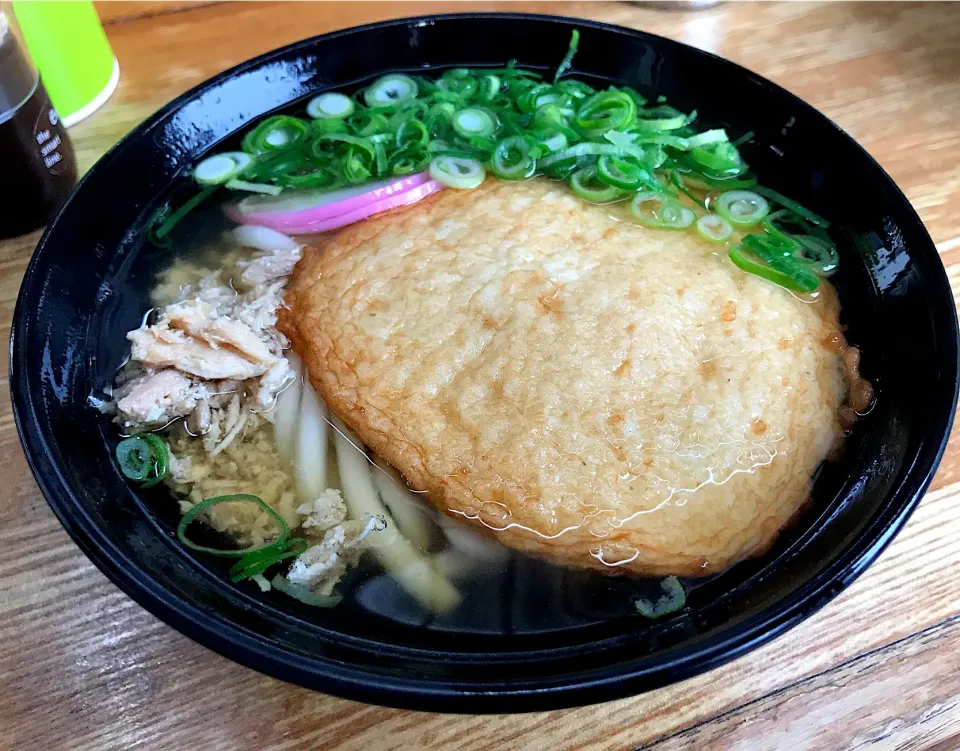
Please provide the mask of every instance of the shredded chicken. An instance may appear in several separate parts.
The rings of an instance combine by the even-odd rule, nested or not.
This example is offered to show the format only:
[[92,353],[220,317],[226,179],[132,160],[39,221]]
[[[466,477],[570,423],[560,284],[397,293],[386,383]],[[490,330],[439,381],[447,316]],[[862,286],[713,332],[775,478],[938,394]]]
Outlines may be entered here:
[[287,574],[288,581],[327,596],[349,567],[356,564],[363,549],[361,544],[370,532],[377,528],[377,519],[371,518],[364,521],[349,521],[327,530],[321,542],[308,548],[305,552],[296,558]]
[[[184,512],[206,498],[237,493],[254,493],[285,519],[292,530],[300,527],[302,516],[297,510],[298,503],[291,473],[275,453],[272,425],[261,415],[247,411],[232,441],[227,441],[231,408],[213,410],[218,440],[207,442],[213,431],[200,438],[190,435],[182,423],[175,425],[167,436],[171,456],[168,483],[175,492],[182,496],[181,508]],[[206,521],[215,529],[231,536],[244,545],[259,545],[275,534],[276,526],[269,516],[253,503],[224,503],[212,507],[205,516]],[[306,539],[322,539],[322,531],[309,535],[304,530]]]
[[219,254],[216,271],[195,262],[180,261],[169,268],[153,294],[158,305],[156,322],[127,333],[131,346],[131,362],[117,380],[126,386],[114,395],[116,419],[128,431],[150,429],[187,415],[190,432],[203,435],[207,450],[214,451],[221,440],[232,440],[243,426],[234,418],[227,427],[213,412],[231,407],[229,400],[220,404],[215,397],[225,394],[240,394],[239,410],[267,412],[293,375],[282,351],[289,345],[283,335],[276,331],[277,311],[282,302],[286,277],[300,257],[300,248],[290,238],[274,237],[275,251],[265,250],[262,236],[251,242],[261,250],[253,254],[235,250]]
[[206,386],[196,383],[178,371],[167,369],[151,374],[143,374],[128,382],[122,396],[117,401],[117,408],[124,417],[124,427],[144,425],[163,425],[174,419],[190,414],[197,406],[198,402],[205,404],[208,393]]
[[[129,332],[128,337],[132,344],[130,357],[146,365],[161,368],[175,368],[180,371],[204,379],[221,379],[230,378],[244,380],[259,376],[276,363],[274,358],[258,362],[254,353],[234,350],[222,347],[209,339],[191,336],[170,326],[173,321],[165,316],[157,325]],[[219,321],[209,320],[209,329],[222,330]]]
[[241,280],[245,286],[254,286],[268,283],[289,276],[300,257],[300,249],[296,248],[278,252],[261,254],[248,261],[238,262],[238,267],[242,268]]
[[[311,545],[295,560],[288,574],[288,581],[328,595],[348,568],[358,562],[366,536],[377,527],[378,519],[350,520],[340,490],[328,489],[308,503],[298,503],[293,474],[276,453],[271,411],[279,395],[295,375],[283,353],[289,342],[275,327],[287,277],[300,257],[300,247],[290,239],[259,227],[235,230],[234,238],[259,250],[253,254],[236,250],[217,253],[213,269],[200,263],[181,261],[169,268],[154,291],[155,321],[128,333],[132,359],[119,373],[111,400],[99,406],[130,432],[154,430],[183,417],[187,418],[169,428],[165,436],[170,450],[167,484],[181,496],[181,513],[208,497],[239,493],[255,493]],[[203,517],[210,526],[245,545],[261,545],[276,535],[276,521],[254,503],[226,502],[211,507]]]
[[341,523],[346,519],[347,510],[340,490],[328,488],[320,497],[307,504],[303,504],[297,508],[297,512],[306,516],[302,524],[305,529],[316,528],[323,532]]

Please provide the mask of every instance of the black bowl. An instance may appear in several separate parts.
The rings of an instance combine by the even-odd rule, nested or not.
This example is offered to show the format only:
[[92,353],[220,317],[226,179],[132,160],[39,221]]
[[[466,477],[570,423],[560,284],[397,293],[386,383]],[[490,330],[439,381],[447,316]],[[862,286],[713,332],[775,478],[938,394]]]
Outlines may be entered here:
[[[17,422],[33,472],[56,515],[86,554],[123,590],[170,625],[221,653],[275,677],[360,700],[432,710],[521,711],[597,702],[656,687],[709,669],[773,638],[817,610],[858,576],[891,540],[920,500],[944,451],[958,395],[958,329],[952,294],[934,245],[905,197],[870,156],[826,118],[783,89],[729,62],[672,41],[617,27],[576,20],[515,14],[471,14],[399,20],[329,34],[261,56],[194,88],[139,126],[91,170],[41,240],[21,288],[13,329],[11,382]],[[745,156],[766,181],[834,220],[842,247],[842,269],[836,278],[851,339],[863,348],[863,370],[878,388],[877,408],[860,423],[840,462],[827,465],[816,484],[813,508],[764,557],[737,566],[694,590],[684,611],[663,623],[622,617],[583,626],[537,633],[459,635],[359,616],[356,610],[312,611],[282,598],[258,597],[228,583],[222,569],[189,553],[173,536],[174,509],[162,492],[134,494],[111,461],[109,445],[116,433],[88,404],[88,396],[109,382],[124,353],[123,331],[137,325],[159,256],[143,242],[147,220],[198,157],[260,116],[332,87],[345,87],[386,71],[498,64],[517,57],[521,65],[550,68],[564,52],[573,27],[583,32],[574,70],[657,93],[736,133],[755,131]]]

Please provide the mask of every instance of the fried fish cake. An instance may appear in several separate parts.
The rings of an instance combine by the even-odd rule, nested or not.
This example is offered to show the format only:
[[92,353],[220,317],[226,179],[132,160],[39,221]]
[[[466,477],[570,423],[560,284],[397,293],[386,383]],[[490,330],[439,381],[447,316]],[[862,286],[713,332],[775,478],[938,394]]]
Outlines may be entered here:
[[474,191],[447,190],[415,207],[346,228],[304,255],[292,278],[279,325],[308,365],[310,378],[332,409],[437,508],[486,530],[510,547],[569,566],[651,575],[696,575],[719,570],[765,550],[808,498],[813,472],[843,436],[838,413],[849,389],[836,343],[842,341],[836,296],[826,283],[814,303],[733,267],[724,251],[689,232],[649,229],[630,223],[624,205],[590,205],[572,196],[564,185],[537,179],[517,184],[491,180]]

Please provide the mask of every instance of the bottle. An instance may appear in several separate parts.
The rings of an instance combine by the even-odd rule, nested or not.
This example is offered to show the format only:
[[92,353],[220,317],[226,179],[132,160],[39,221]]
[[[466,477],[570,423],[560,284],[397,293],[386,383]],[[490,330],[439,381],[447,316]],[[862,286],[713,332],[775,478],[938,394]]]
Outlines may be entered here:
[[0,3],[0,239],[25,234],[43,225],[71,191],[76,181],[77,171],[74,153],[65,129],[27,53],[9,5]]

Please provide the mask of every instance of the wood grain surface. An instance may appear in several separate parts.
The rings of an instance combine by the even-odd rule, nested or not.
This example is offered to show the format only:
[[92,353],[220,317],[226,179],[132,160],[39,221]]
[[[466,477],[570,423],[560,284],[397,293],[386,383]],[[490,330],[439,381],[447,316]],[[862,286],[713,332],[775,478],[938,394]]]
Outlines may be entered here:
[[[958,749],[960,740],[960,439],[952,440],[930,492],[902,534],[860,580],[808,621],[765,647],[708,674],[638,697],[582,709],[511,716],[450,716],[375,708],[314,693],[261,676],[198,646],[143,611],[105,579],[69,540],[47,507],[27,470],[5,394],[0,406],[0,662],[0,749],[340,748],[373,751],[392,749],[750,749]],[[697,12],[658,11],[627,3],[357,3],[292,4],[98,3],[122,70],[119,90],[102,111],[71,130],[83,170],[153,110],[194,84],[251,56],[307,36],[373,20],[441,10],[508,8],[586,17],[652,31],[728,57],[783,85],[820,109],[863,144],[893,176],[922,216],[960,292],[960,4],[729,3]],[[7,336],[18,288],[37,233],[0,244],[0,324]]]

